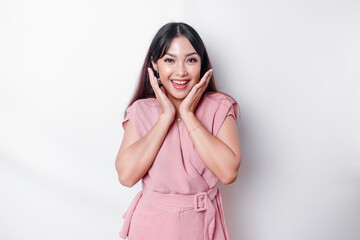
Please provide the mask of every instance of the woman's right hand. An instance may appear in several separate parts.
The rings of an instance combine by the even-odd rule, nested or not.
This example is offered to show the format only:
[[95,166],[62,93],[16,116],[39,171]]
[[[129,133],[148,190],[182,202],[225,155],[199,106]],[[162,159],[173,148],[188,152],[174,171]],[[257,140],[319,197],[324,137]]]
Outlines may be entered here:
[[167,96],[166,95],[166,91],[164,87],[160,88],[158,82],[157,78],[155,77],[153,72],[151,68],[148,68],[148,71],[150,82],[151,85],[155,94],[156,98],[160,105],[162,110],[162,113],[166,116],[167,116],[172,120],[175,118],[176,110],[174,106]]

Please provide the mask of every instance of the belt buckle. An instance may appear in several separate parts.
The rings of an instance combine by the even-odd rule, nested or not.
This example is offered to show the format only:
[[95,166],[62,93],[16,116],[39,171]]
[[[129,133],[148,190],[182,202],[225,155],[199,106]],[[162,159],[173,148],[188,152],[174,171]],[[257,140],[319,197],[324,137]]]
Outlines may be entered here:
[[[194,196],[194,208],[195,212],[198,212],[203,211],[207,209],[207,204],[206,206],[207,200],[207,193],[205,192],[201,192],[203,193],[199,193]],[[203,203],[203,206],[199,206],[199,204]]]

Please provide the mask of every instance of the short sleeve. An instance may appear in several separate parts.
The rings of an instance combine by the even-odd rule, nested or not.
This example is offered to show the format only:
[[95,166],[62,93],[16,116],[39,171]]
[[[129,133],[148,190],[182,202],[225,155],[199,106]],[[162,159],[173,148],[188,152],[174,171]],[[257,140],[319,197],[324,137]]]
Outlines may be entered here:
[[235,121],[237,121],[238,115],[238,105],[236,101],[229,96],[225,95],[222,96],[222,97],[218,99],[219,103],[219,104],[214,117],[213,128],[213,134],[216,136],[226,117],[230,115],[234,116]]
[[141,138],[146,135],[147,132],[151,129],[154,124],[154,120],[156,117],[156,106],[154,103],[154,99],[138,99],[129,106],[127,108],[125,112],[125,116],[122,122],[122,126],[125,131],[126,125],[126,123],[130,120],[136,131],[139,137]]
[[228,115],[232,115],[236,121],[238,117],[238,110],[237,106],[238,108],[237,102],[231,99],[232,100],[228,100],[229,102],[227,106],[226,105],[227,113],[225,117],[230,116]]
[[132,105],[128,107],[127,108],[125,112],[126,114],[124,119],[122,123],[122,126],[125,131],[126,124],[128,120],[131,120],[133,122],[132,118],[133,119],[132,113],[133,107]]
[[137,134],[140,138],[142,137],[141,122],[139,122],[139,117],[137,116],[138,108],[138,102],[134,102],[133,104],[128,107],[127,106],[126,113],[125,117],[122,123],[122,126],[125,132],[126,125],[129,120],[130,120],[134,127]]

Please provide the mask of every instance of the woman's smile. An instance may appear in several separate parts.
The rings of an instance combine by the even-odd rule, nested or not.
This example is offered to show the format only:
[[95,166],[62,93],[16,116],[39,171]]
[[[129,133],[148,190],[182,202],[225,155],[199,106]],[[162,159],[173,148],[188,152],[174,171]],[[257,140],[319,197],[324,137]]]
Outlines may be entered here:
[[186,80],[182,80],[172,79],[171,82],[172,82],[174,87],[177,89],[181,90],[186,88],[187,87],[189,82],[190,82],[190,79]]

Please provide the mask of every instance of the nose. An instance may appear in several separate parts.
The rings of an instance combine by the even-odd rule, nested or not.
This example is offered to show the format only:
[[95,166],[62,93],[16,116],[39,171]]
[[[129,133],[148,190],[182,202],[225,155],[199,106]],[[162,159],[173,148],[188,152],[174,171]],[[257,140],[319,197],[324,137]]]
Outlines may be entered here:
[[179,62],[181,63],[177,64],[176,73],[177,75],[181,76],[185,76],[187,73],[186,68],[183,63]]

